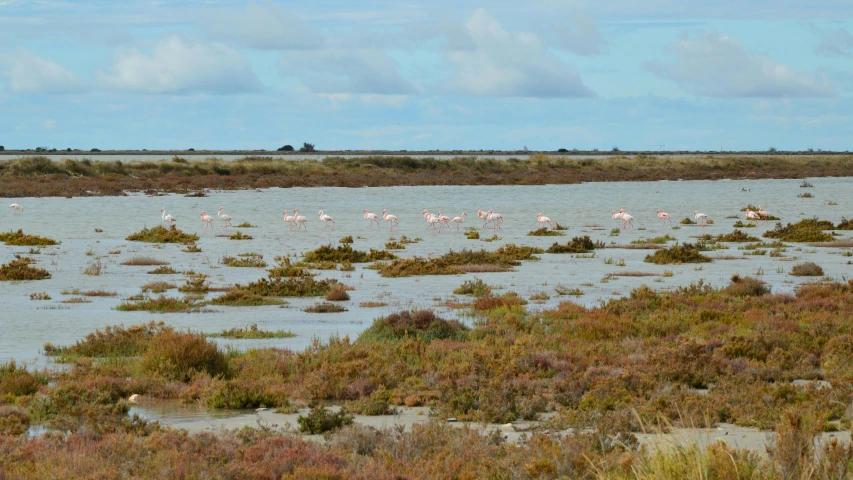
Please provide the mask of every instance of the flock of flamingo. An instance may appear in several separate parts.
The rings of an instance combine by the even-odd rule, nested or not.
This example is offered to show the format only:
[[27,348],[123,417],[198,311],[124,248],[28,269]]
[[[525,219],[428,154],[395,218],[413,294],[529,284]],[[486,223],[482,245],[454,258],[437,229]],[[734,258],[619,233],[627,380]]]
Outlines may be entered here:
[[[462,215],[450,218],[440,210],[434,215],[424,208],[423,216],[428,224],[435,230],[437,224],[439,233],[445,227],[450,228],[450,223],[455,223],[457,232],[460,225],[465,222],[467,215],[463,210]],[[383,210],[381,215],[371,212],[367,209],[363,209],[364,214],[363,218],[369,222],[370,229],[375,221],[377,227],[381,227],[379,218],[389,223],[389,231],[399,224],[399,216],[390,214],[387,208]],[[292,216],[287,209],[283,211],[283,219],[286,224],[290,223],[290,231],[296,226],[297,230],[307,229],[308,218],[299,214],[299,209],[294,209]],[[502,214],[496,213],[493,209],[488,211],[478,210],[477,215],[483,222],[484,229],[490,222],[495,230],[501,228],[504,218]],[[621,208],[611,212],[612,219],[620,222],[620,228],[625,229],[629,226],[633,229],[634,217]],[[745,214],[746,220],[760,220],[770,218],[770,213],[759,204],[757,212],[747,208]],[[325,231],[331,221],[333,232],[335,227],[335,220],[321,209],[318,214],[318,219],[324,222]],[[165,206],[161,211],[161,219],[171,227],[176,225],[177,218],[167,213]],[[223,213],[224,206],[221,206],[217,213],[218,218],[224,223],[223,228],[233,226],[231,222],[232,217]],[[665,227],[667,222],[672,226],[672,215],[658,208],[657,216]],[[214,218],[203,210],[201,214],[201,221],[205,223],[205,231],[209,228],[213,231],[213,223]],[[701,227],[706,227],[709,216],[694,210],[692,214]],[[541,213],[537,213],[537,223],[549,225],[552,229],[556,226],[554,221]],[[9,207],[15,213],[21,213],[25,210],[19,203],[13,203]]]

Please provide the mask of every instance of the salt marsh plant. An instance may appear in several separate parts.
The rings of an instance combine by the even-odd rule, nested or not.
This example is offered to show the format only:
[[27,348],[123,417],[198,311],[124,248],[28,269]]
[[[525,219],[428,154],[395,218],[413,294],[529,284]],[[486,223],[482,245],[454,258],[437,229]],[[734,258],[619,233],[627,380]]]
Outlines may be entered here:
[[136,241],[152,243],[173,243],[186,244],[193,243],[199,240],[198,234],[188,234],[180,230],[173,226],[168,229],[162,226],[158,226],[150,229],[144,229],[136,233],[129,235],[126,239],[130,241]]
[[52,277],[47,270],[37,267],[30,266],[37,263],[36,260],[30,257],[23,257],[19,256],[13,260],[0,266],[0,281],[17,281],[40,280]]
[[672,264],[695,263],[702,263],[711,262],[712,259],[700,253],[700,247],[696,244],[685,243],[680,245],[676,245],[663,249],[657,250],[652,254],[647,255],[643,261],[656,264]]
[[35,235],[30,235],[26,234],[20,229],[15,232],[0,233],[0,241],[4,242],[6,245],[17,246],[37,246],[39,247],[57,245],[61,242],[46,237],[42,237]]
[[791,271],[791,275],[798,276],[823,276],[824,274],[823,268],[813,262],[804,262],[793,266]]
[[282,330],[271,331],[259,329],[258,325],[253,323],[243,328],[234,328],[217,333],[210,333],[206,334],[207,337],[216,338],[245,339],[259,339],[282,338],[290,338],[296,336],[293,332]]

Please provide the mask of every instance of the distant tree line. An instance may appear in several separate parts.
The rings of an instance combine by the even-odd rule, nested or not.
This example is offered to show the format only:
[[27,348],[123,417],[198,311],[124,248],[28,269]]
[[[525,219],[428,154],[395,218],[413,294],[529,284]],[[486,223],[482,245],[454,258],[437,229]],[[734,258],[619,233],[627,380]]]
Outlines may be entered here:
[[[298,150],[301,152],[312,152],[316,151],[315,149],[315,145],[307,142],[304,142],[302,147]],[[276,150],[278,151],[294,151],[294,147],[288,144],[281,147]]]

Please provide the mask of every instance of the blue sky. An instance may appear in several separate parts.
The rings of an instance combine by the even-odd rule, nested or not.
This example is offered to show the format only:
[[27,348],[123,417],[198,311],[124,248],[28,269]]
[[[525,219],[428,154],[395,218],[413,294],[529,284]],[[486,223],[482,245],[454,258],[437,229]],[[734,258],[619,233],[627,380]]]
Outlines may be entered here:
[[472,2],[436,0],[429,2],[316,0],[312,2],[279,1],[153,0],[0,0],[0,145],[11,148],[148,149],[274,149],[285,144],[315,143],[318,149],[573,149],[725,149],[729,150],[802,149],[849,150],[853,145],[853,4],[848,0],[721,0],[714,2],[695,0],[549,0]]

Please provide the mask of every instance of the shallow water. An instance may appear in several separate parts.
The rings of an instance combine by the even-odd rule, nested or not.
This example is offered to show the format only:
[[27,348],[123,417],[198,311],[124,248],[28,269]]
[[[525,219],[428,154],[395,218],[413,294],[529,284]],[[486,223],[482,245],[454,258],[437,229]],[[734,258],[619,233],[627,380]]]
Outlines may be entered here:
[[[494,248],[510,243],[547,247],[555,241],[565,242],[577,235],[589,235],[595,240],[623,244],[668,233],[684,243],[699,233],[730,233],[742,206],[759,203],[786,222],[814,216],[835,221],[851,216],[853,177],[809,179],[815,188],[799,189],[800,180],[696,181],[530,186],[449,186],[369,188],[300,188],[212,192],[208,198],[190,198],[177,195],[151,196],[8,199],[26,207],[21,215],[4,210],[0,216],[0,230],[18,229],[62,241],[60,246],[43,248],[35,258],[53,277],[42,281],[0,284],[0,363],[11,358],[38,366],[48,363],[40,353],[43,343],[66,345],[103,326],[162,320],[178,328],[214,332],[255,323],[262,328],[292,330],[298,336],[285,339],[219,341],[240,348],[263,346],[303,349],[315,336],[324,341],[331,335],[356,337],[375,317],[402,309],[438,308],[446,318],[459,315],[440,306],[464,280],[481,278],[501,292],[512,290],[526,297],[545,291],[551,298],[528,306],[533,309],[552,308],[565,299],[591,306],[645,284],[663,290],[701,280],[716,286],[726,285],[732,273],[761,276],[777,292],[792,291],[795,285],[815,279],[787,275],[795,261],[766,256],[743,256],[736,243],[728,250],[709,252],[710,256],[735,255],[737,260],[719,260],[703,265],[658,266],[642,262],[650,250],[598,249],[593,259],[566,255],[541,255],[541,261],[525,262],[513,272],[387,279],[357,264],[355,272],[320,271],[317,278],[334,277],[354,287],[345,313],[307,314],[301,310],[323,299],[293,297],[285,307],[214,307],[212,312],[158,314],[114,311],[123,298],[140,293],[141,285],[162,279],[182,285],[183,275],[147,275],[153,267],[121,266],[121,262],[135,256],[149,256],[169,262],[176,271],[189,270],[209,274],[213,287],[253,281],[266,275],[265,269],[224,267],[218,263],[222,256],[257,251],[272,266],[277,255],[305,252],[348,235],[354,236],[356,250],[381,249],[392,236],[422,237],[422,242],[408,245],[399,255],[436,255],[463,248]],[[506,217],[497,242],[467,240],[461,231],[432,232],[420,214],[424,208],[456,216],[464,209],[469,215],[464,227],[480,227],[475,210],[494,208]],[[180,246],[146,244],[124,240],[130,233],[160,224],[160,207],[177,217],[179,229],[200,234],[201,253],[183,253]],[[818,248],[793,244],[785,255],[820,264],[828,277],[841,280],[853,270],[841,248]],[[213,215],[222,204],[235,223],[249,222],[258,228],[240,229],[255,239],[239,242],[222,237],[222,222],[216,219],[214,232],[206,231],[198,216],[203,208]],[[657,208],[666,209],[678,222],[698,208],[716,222],[704,229],[685,226],[676,230],[661,226],[655,215]],[[527,237],[526,233],[539,227],[535,220],[539,211],[569,228],[565,237]],[[387,223],[369,229],[361,209],[379,213],[384,207],[400,217],[400,225],[389,233]],[[118,297],[91,297],[91,303],[67,304],[61,302],[73,297],[60,292],[76,288],[117,291]],[[609,211],[622,207],[636,217],[636,229],[610,236],[615,224]],[[307,232],[288,231],[280,212],[300,208],[309,221]],[[671,277],[621,277],[604,281],[609,272],[673,272]],[[5,263],[30,248],[0,245],[0,262]],[[321,208],[337,220],[336,231],[325,231],[315,212]],[[99,255],[106,267],[100,276],[86,276],[82,271]],[[581,289],[581,297],[559,296],[554,292],[557,285]],[[774,226],[774,222],[759,223],[758,227],[744,230],[755,237]],[[375,300],[389,303],[385,308],[361,308],[358,303]],[[53,300],[30,301],[32,292],[47,292]],[[480,228],[481,239],[493,235],[492,227]],[[808,199],[796,197],[807,190],[816,197]]]
[[[35,156],[43,156],[53,161],[57,161],[65,159],[80,160],[88,159],[92,161],[122,161],[126,162],[143,161],[159,161],[170,160],[176,156],[187,160],[198,161],[213,158],[225,161],[233,161],[243,159],[250,156],[267,157],[288,161],[307,160],[321,160],[327,156],[332,157],[361,158],[384,156],[419,158],[428,158],[448,160],[460,157],[472,156],[500,160],[506,160],[511,158],[522,159],[527,159],[531,154],[503,154],[499,155],[485,154],[478,155],[468,152],[457,154],[414,154],[400,153],[378,154],[351,154],[347,153],[317,154],[295,154],[281,155],[274,152],[256,152],[248,154],[185,154],[178,152],[171,154],[101,154],[97,155],[81,153],[61,154],[52,153],[46,154],[35,152],[23,154],[9,154],[0,156],[0,160],[11,160]],[[572,155],[572,158],[580,159],[587,158],[601,158],[601,156],[591,155]]]

